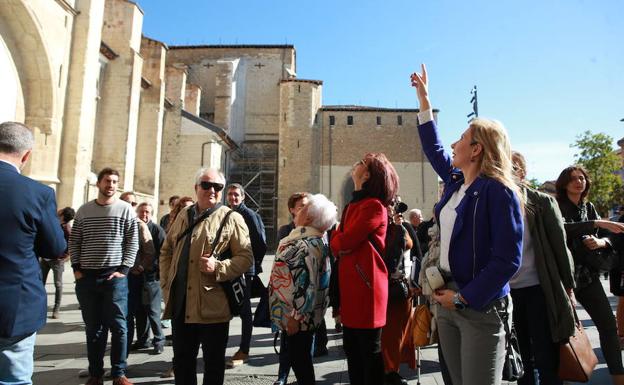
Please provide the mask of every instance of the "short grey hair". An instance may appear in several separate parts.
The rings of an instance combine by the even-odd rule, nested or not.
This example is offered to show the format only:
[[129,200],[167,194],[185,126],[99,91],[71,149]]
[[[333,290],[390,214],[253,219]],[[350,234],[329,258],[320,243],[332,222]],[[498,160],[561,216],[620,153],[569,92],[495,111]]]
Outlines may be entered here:
[[145,206],[149,207],[152,211],[152,212],[154,211],[154,207],[153,206],[150,202],[146,201],[142,202],[137,205],[137,210],[142,207]]
[[422,218],[422,211],[419,209],[412,209],[408,211],[408,219],[410,220],[413,218],[418,216]]
[[322,232],[324,232],[330,228],[336,223],[337,217],[337,209],[334,203],[322,194],[314,194],[308,196],[308,202],[306,205],[308,217],[312,219],[310,226],[315,228]]
[[21,154],[33,148],[34,144],[34,138],[32,130],[22,123],[8,121],[0,124],[0,153],[11,154]]
[[195,184],[198,185],[200,184],[202,176],[203,176],[211,172],[214,172],[218,174],[223,181],[224,186],[226,181],[224,174],[217,168],[212,168],[202,167],[196,172],[195,177]]

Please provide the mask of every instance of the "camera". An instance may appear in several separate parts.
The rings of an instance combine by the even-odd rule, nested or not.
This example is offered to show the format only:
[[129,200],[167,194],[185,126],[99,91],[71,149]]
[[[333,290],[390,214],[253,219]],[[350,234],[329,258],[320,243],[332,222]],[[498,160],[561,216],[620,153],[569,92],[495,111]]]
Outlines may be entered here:
[[397,196],[393,201],[392,207],[395,214],[401,214],[407,211],[408,210],[408,206],[406,203],[402,202],[400,196]]

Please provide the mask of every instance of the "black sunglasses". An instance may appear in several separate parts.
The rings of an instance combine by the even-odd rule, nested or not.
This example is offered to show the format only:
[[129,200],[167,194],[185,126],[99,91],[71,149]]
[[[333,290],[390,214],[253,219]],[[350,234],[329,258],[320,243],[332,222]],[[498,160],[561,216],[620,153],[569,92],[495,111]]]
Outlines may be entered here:
[[215,192],[223,191],[224,185],[220,183],[202,181],[201,180],[200,185],[203,190],[208,190],[211,188],[213,188]]

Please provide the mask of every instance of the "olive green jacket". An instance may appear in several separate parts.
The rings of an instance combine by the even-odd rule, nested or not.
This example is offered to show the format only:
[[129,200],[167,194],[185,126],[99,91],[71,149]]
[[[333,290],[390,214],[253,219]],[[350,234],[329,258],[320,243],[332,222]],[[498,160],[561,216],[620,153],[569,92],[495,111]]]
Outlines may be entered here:
[[574,334],[574,324],[573,311],[566,290],[575,288],[573,261],[571,254],[566,245],[566,236],[562,216],[557,203],[553,197],[531,189],[526,189],[525,220],[534,243],[536,264],[539,280],[545,296],[553,342],[565,341]]
[[[232,317],[225,292],[219,282],[230,280],[245,273],[252,266],[253,258],[248,229],[242,216],[235,212],[228,217],[224,226],[219,240],[215,248],[215,256],[229,249],[231,253],[231,259],[216,262],[215,272],[211,273],[200,272],[199,265],[200,257],[205,254],[210,254],[212,243],[223,218],[230,209],[225,206],[221,207],[193,228],[191,236],[185,310],[186,323],[197,323],[204,324],[228,322]],[[172,318],[171,290],[181,253],[184,246],[184,237],[177,242],[178,236],[184,232],[189,225],[187,208],[178,214],[168,233],[161,250],[160,259],[160,282],[165,302],[164,319]]]

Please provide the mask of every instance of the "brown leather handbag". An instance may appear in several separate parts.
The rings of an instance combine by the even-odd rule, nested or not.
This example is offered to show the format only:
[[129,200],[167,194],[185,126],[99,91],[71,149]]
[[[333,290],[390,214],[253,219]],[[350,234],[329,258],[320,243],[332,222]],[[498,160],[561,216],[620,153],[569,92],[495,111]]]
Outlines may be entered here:
[[575,325],[575,334],[569,338],[569,342],[561,344],[560,349],[560,360],[558,374],[559,378],[564,381],[584,382],[588,382],[596,365],[598,360],[593,350],[590,342],[579,320],[575,310],[574,309]]

